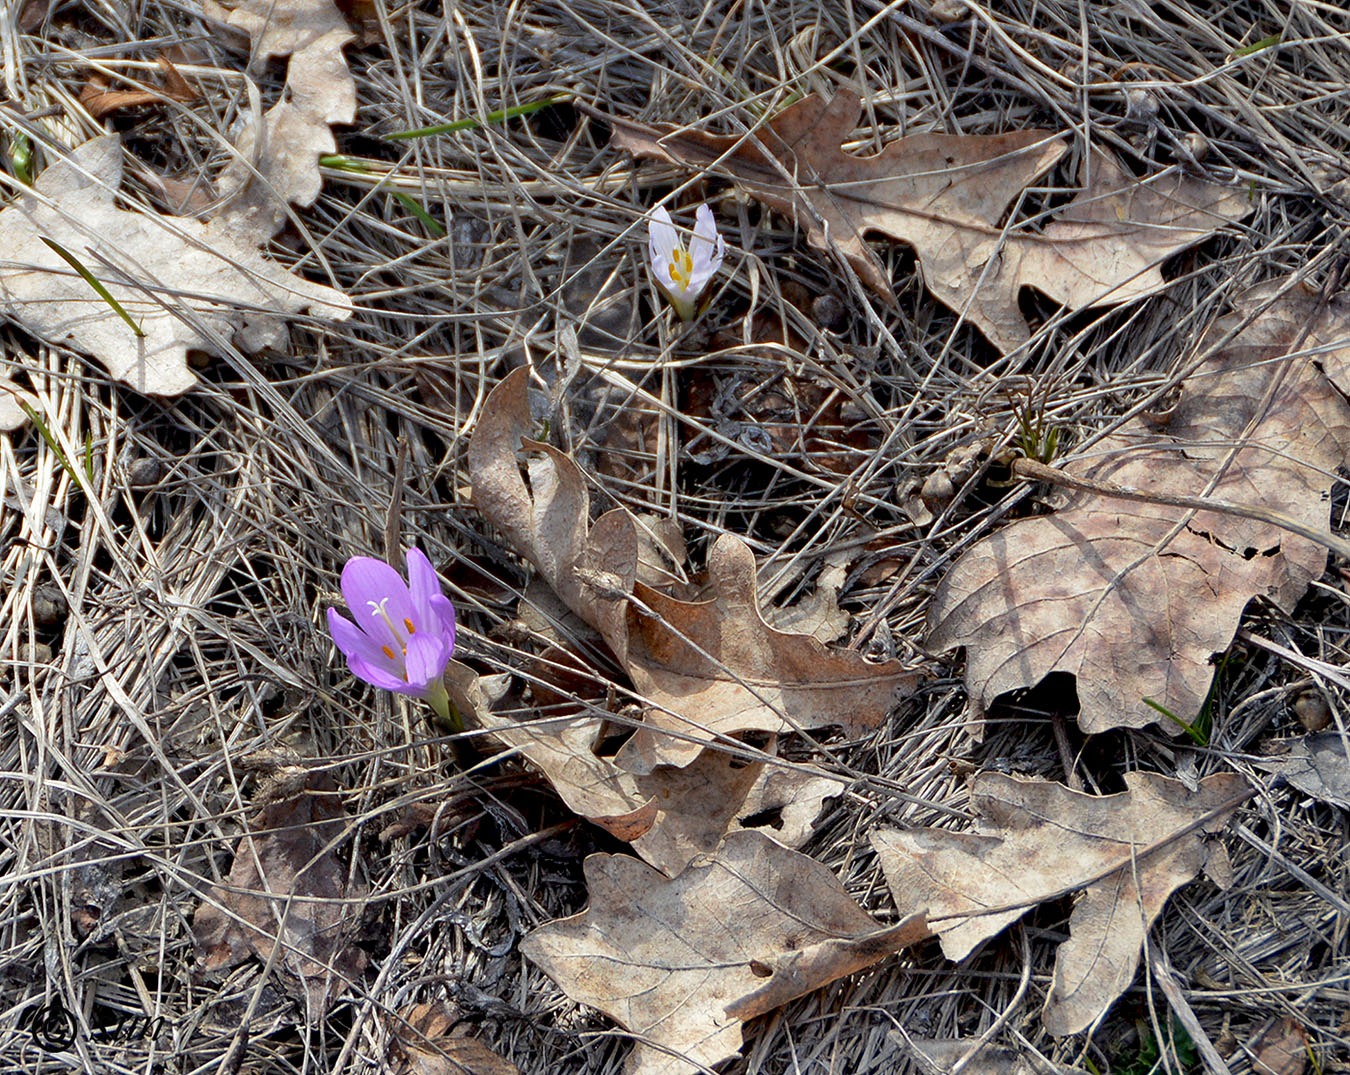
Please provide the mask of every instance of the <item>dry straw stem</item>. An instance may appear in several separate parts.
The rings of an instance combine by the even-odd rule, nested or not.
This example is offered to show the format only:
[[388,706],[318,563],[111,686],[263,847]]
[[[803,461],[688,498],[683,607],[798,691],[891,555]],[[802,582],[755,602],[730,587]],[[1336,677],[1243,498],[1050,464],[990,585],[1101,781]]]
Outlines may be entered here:
[[[556,715],[626,700],[628,684],[578,624],[559,621],[556,634],[595,674],[584,686],[564,676],[537,637],[514,630],[528,574],[467,502],[466,446],[489,392],[514,366],[529,365],[550,407],[550,440],[584,464],[593,504],[659,512],[679,524],[697,568],[720,533],[744,537],[761,560],[760,587],[785,605],[810,592],[827,557],[852,557],[840,601],[857,622],[883,606],[870,648],[913,661],[933,586],[956,555],[1030,503],[956,466],[951,499],[918,524],[899,493],[943,470],[954,453],[1016,436],[1015,402],[1032,397],[1071,441],[1085,441],[1161,393],[1234,289],[1306,266],[1347,226],[1346,16],[1335,4],[1174,0],[1149,5],[1030,0],[952,5],[949,22],[920,0],[688,5],[607,0],[438,4],[376,5],[346,53],[356,84],[356,123],[337,130],[338,151],[371,171],[324,170],[324,189],[267,250],[284,267],[353,299],[345,326],[298,325],[289,351],[248,357],[226,345],[180,401],[145,400],[70,351],[6,327],[0,371],[32,395],[71,471],[32,428],[0,436],[0,953],[0,1075],[31,1069],[39,1057],[14,1025],[51,991],[83,1015],[164,1014],[174,1028],[168,1040],[81,1043],[89,1065],[145,1068],[170,1053],[188,1070],[219,1070],[252,1010],[248,1071],[359,1073],[387,1064],[390,1016],[452,994],[465,1020],[520,1071],[614,1075],[631,1047],[518,956],[526,929],[584,908],[583,855],[614,847],[512,768],[458,772],[416,712],[351,682],[318,628],[346,556],[382,551],[401,439],[409,445],[399,535],[429,552],[461,612],[463,653],[483,671],[518,671]],[[1241,225],[1170,264],[1167,292],[1103,316],[1068,316],[1024,291],[1035,334],[1023,350],[1000,357],[925,293],[903,245],[871,241],[901,305],[895,313],[839,278],[789,221],[724,195],[726,187],[612,150],[602,127],[564,107],[441,137],[388,142],[383,136],[567,94],[634,119],[739,135],[797,95],[843,89],[864,101],[850,151],[869,154],[909,133],[992,134],[1035,128],[1065,133],[1073,157],[1013,209],[1027,220],[1068,198],[1087,143],[1108,147],[1140,175],[1177,167],[1238,186],[1254,210]],[[40,170],[102,130],[77,104],[91,70],[149,74],[159,48],[183,45],[197,99],[118,114],[126,176],[117,206],[141,214],[208,206],[236,124],[283,97],[285,73],[187,4],[38,4],[32,29],[0,19],[0,157],[24,133]],[[1233,885],[1191,884],[1151,932],[1211,1040],[1252,1038],[1274,1012],[1300,1018],[1322,1063],[1346,1059],[1343,913],[1294,870],[1337,893],[1347,886],[1340,814],[1277,787],[1238,811],[1253,840],[1229,841]],[[283,748],[334,779],[359,851],[344,861],[370,894],[361,912],[372,961],[359,1000],[297,1029],[281,973],[255,961],[221,981],[193,977],[190,912],[230,871],[230,855]],[[914,1071],[893,1030],[957,1039],[1003,1025],[993,1044],[1018,1049],[1018,1030],[1054,1061],[1083,1068],[1148,1011],[1167,1042],[1168,998],[1141,978],[1096,1036],[1053,1043],[1023,1018],[1042,1004],[1063,907],[1027,919],[1028,951],[994,942],[956,966],[924,950],[811,994],[752,1024],[735,1072]],[[991,714],[983,746],[968,743],[956,667],[942,673],[874,735],[826,742],[851,785],[820,820],[808,851],[875,917],[895,913],[866,837],[877,825],[969,825],[964,773],[991,766],[1065,779],[1049,726],[1064,700],[1032,696]],[[1308,672],[1249,648],[1220,677],[1211,748],[1198,752],[1148,730],[1084,740],[1070,727],[1071,760],[1088,790],[1111,791],[1131,767],[1204,776],[1245,765],[1262,737],[1293,730],[1287,704]],[[660,198],[679,209],[710,199],[730,246],[708,321],[687,332],[666,322],[645,281],[643,215]],[[1323,590],[1288,615],[1258,610],[1247,626],[1287,650],[1344,669],[1350,604]],[[374,837],[412,805],[450,801],[440,836]],[[435,237],[392,193],[413,197],[448,233]],[[1244,56],[1239,49],[1279,31],[1283,43]],[[519,696],[512,717],[539,711]]]

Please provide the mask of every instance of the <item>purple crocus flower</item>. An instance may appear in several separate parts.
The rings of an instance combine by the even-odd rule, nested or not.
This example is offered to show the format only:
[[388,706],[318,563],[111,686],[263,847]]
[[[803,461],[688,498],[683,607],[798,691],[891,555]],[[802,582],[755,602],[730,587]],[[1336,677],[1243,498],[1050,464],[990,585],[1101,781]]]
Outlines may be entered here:
[[455,614],[427,557],[417,548],[407,550],[408,582],[386,563],[374,558],[361,556],[350,559],[343,569],[340,586],[356,624],[329,608],[327,624],[353,675],[375,686],[428,701],[439,714],[449,703],[442,676],[455,647]]

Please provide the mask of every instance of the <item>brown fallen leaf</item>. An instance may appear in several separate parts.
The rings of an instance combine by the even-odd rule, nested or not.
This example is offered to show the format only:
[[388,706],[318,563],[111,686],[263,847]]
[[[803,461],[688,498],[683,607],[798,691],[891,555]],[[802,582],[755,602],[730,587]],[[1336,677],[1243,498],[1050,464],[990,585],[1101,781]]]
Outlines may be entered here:
[[115,111],[140,105],[161,103],[166,100],[181,102],[193,101],[198,95],[166,57],[160,56],[157,60],[164,77],[163,88],[158,90],[125,89],[114,90],[110,79],[102,73],[95,74],[82,90],[79,99],[81,104],[96,121]]
[[397,1017],[388,1020],[391,1038],[391,1054],[396,1062],[391,1075],[519,1075],[519,1069],[483,1043],[455,1026],[457,1013],[442,1000],[410,1006]]
[[1307,1035],[1302,1026],[1292,1017],[1285,1016],[1276,1020],[1266,1027],[1255,1044],[1250,1047],[1253,1053],[1252,1066],[1253,1075],[1303,1075],[1308,1061]]
[[1278,743],[1285,753],[1255,761],[1258,768],[1284,778],[1294,788],[1319,800],[1350,810],[1350,745],[1338,730],[1304,736],[1300,739]]
[[618,763],[634,772],[649,772],[658,765],[685,765],[692,761],[707,741],[750,730],[775,733],[840,726],[855,736],[878,727],[894,704],[915,690],[920,677],[897,661],[871,663],[855,652],[830,650],[810,636],[773,630],[758,611],[755,559],[747,544],[724,533],[709,551],[706,582],[712,598],[696,602],[681,601],[636,583],[635,596],[650,612],[629,609],[625,664],[639,694],[654,704],[643,724],[620,752]]
[[254,236],[259,242],[273,236],[287,224],[287,205],[308,206],[319,196],[322,185],[318,159],[337,150],[332,124],[352,124],[356,114],[356,88],[342,51],[353,38],[344,25],[310,42],[290,57],[285,95],[259,119],[250,120],[235,140],[236,154],[216,180],[226,199],[218,218]]
[[603,827],[625,842],[636,840],[651,828],[657,807],[637,786],[633,777],[593,751],[603,733],[604,721],[594,717],[574,717],[523,722],[481,711],[476,720],[506,746],[518,751],[543,772],[565,803],[574,812]]
[[247,833],[237,846],[227,885],[213,889],[210,900],[201,902],[194,915],[194,931],[199,969],[208,972],[229,968],[254,955],[266,963],[278,944],[282,945],[275,962],[297,983],[291,993],[308,1001],[308,1014],[318,1019],[334,997],[357,982],[365,963],[364,953],[350,943],[350,934],[361,918],[360,891],[348,886],[348,871],[336,854],[344,840],[349,821],[331,778],[294,768],[291,793],[266,803],[249,822]]
[[264,116],[251,115],[235,142],[236,153],[216,181],[226,199],[219,216],[261,241],[277,233],[287,224],[287,205],[309,206],[318,196],[322,183],[318,162],[320,157],[337,151],[331,125],[352,123],[356,112],[355,83],[346,64],[342,49],[355,38],[342,14],[332,0],[243,0],[225,3],[203,0],[204,14],[249,35],[256,58],[288,57],[286,92]]
[[[219,353],[218,338],[251,352],[285,344],[288,320],[305,311],[334,320],[347,319],[352,306],[342,293],[302,279],[264,255],[258,245],[225,224],[122,210],[114,202],[122,177],[122,147],[117,136],[103,136],[84,143],[42,171],[33,188],[0,213],[0,249],[5,250],[5,264],[0,267],[0,307],[38,337],[65,342],[95,357],[115,378],[144,393],[173,397],[197,383],[186,362],[187,350]],[[43,240],[52,239],[70,253],[115,297],[144,335],[140,336]]]
[[964,1061],[963,1070],[980,1075],[1078,1075],[1079,1070],[1056,1064],[1035,1053],[1030,1054],[980,1043],[979,1039],[941,1039],[896,1035],[911,1054],[919,1054],[937,1071],[945,1075],[958,1063]]
[[[779,766],[763,761],[743,763],[724,751],[709,747],[684,769],[663,766],[644,776],[631,773],[596,753],[605,722],[588,716],[521,722],[480,709],[474,720],[543,772],[567,807],[630,844],[643,859],[672,878],[698,856],[713,853],[728,832],[764,825],[778,842],[793,848],[805,842],[825,799],[842,793],[844,784],[809,766]],[[763,823],[752,826],[741,819]]]
[[226,24],[250,37],[257,60],[264,60],[274,57],[289,57],[335,31],[350,32],[344,17],[332,0],[227,0],[223,4],[212,0],[202,0],[202,10],[207,17]]
[[1070,937],[1058,949],[1053,982],[1042,1016],[1044,1028],[1055,1037],[1075,1033],[1095,1020],[1133,980],[1145,934],[1173,891],[1200,873],[1211,855],[1204,835],[1218,832],[1235,809],[1252,793],[1246,781],[1233,773],[1206,777],[1192,793],[1180,781],[1147,772],[1126,773],[1126,792],[1101,797],[1076,792],[1054,782],[987,772],[976,775],[971,788],[972,805],[981,819],[974,834],[932,829],[878,831],[871,836],[899,909],[925,911],[947,957],[958,961],[1038,903],[1082,889],[1069,920]]
[[[1017,521],[975,545],[949,571],[931,602],[929,648],[965,646],[972,719],[977,722],[998,694],[1036,684],[1053,670],[1076,676],[1080,725],[1087,733],[1159,722],[1172,733],[1179,730],[1143,701],[1149,697],[1187,723],[1201,711],[1214,673],[1211,657],[1229,647],[1247,603],[1258,595],[1289,611],[1327,564],[1325,546],[1264,522],[1074,491],[1056,513]],[[1252,424],[1243,446],[1208,496],[1275,510],[1310,529],[1326,531],[1330,489],[1350,447],[1350,408],[1321,370],[1350,360],[1350,306],[1337,300],[1319,315],[1316,298],[1296,289],[1273,303],[1244,329],[1237,314],[1220,319],[1200,346],[1217,347],[1183,383],[1181,399],[1161,423],[1139,416],[1096,444],[1091,455],[1062,465],[1065,474],[1156,493],[1201,496]],[[1237,309],[1256,312],[1276,296],[1280,285],[1267,283],[1238,297]]]
[[[523,366],[505,377],[491,392],[469,443],[468,460],[474,502],[480,512],[502,531],[516,552],[531,562],[567,606],[602,635],[619,658],[623,659],[624,601],[583,582],[578,570],[608,573],[623,593],[631,592],[637,572],[638,540],[631,516],[620,508],[607,513],[591,525],[585,479],[576,464],[560,450],[527,437],[532,425],[528,389],[529,369]],[[527,485],[516,454],[526,452]]]
[[1005,213],[1029,184],[1055,164],[1067,149],[1063,137],[1048,131],[1015,132],[994,136],[910,135],[865,158],[842,151],[861,115],[860,98],[842,89],[829,101],[810,95],[744,136],[719,136],[686,129],[655,127],[596,112],[612,128],[615,143],[635,154],[729,177],[752,196],[806,228],[808,243],[820,250],[836,249],[869,288],[893,304],[895,294],[881,264],[862,237],[876,230],[914,246],[928,289],[978,327],[1005,353],[1023,344],[1031,333],[1017,306],[1020,288],[1031,285],[1072,308],[1128,301],[1161,287],[1160,262],[1251,210],[1243,192],[1174,172],[1137,183],[1112,158],[1095,152],[1083,191],[1042,227],[1005,226]]
[[755,832],[732,833],[714,858],[691,865],[673,881],[630,856],[591,855],[584,865],[591,902],[586,912],[536,928],[521,944],[524,954],[557,981],[570,998],[603,1011],[642,1040],[635,1047],[624,1069],[627,1075],[673,1075],[710,1067],[736,1054],[743,1041],[742,1023],[931,935],[920,915],[883,930],[852,900],[828,868]]
[[[577,615],[597,629],[651,707],[646,722],[620,754],[619,765],[635,773],[648,773],[660,765],[686,766],[716,737],[754,730],[772,733],[839,725],[856,734],[879,726],[895,700],[914,691],[919,678],[896,661],[874,664],[853,652],[829,650],[810,637],[772,630],[758,612],[754,555],[740,539],[723,534],[710,550],[705,587],[711,598],[687,603],[639,581],[640,532],[629,512],[615,508],[590,525],[585,479],[576,464],[560,450],[525,436],[532,425],[525,367],[511,373],[489,395],[467,451],[475,504]],[[517,453],[524,452],[529,483],[522,475]]]

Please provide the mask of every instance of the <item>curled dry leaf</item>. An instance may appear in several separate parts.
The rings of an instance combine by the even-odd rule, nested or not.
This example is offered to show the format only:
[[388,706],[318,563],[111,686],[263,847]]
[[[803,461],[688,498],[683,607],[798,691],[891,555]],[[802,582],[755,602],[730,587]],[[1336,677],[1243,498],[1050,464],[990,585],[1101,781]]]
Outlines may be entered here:
[[1070,937],[1058,949],[1053,984],[1042,1015],[1046,1031],[1057,1036],[1075,1033],[1095,1020],[1133,980],[1144,936],[1173,890],[1197,876],[1211,855],[1204,834],[1217,832],[1251,791],[1245,780],[1229,773],[1206,777],[1193,792],[1178,780],[1143,772],[1126,773],[1126,792],[1101,797],[1080,793],[1053,782],[986,772],[974,778],[971,803],[982,819],[977,833],[958,833],[940,829],[882,830],[871,837],[899,908],[925,912],[948,958],[958,961],[1038,903],[1082,889],[1069,921]]
[[860,98],[842,89],[829,101],[810,95],[743,136],[717,136],[686,129],[654,127],[610,115],[596,114],[612,128],[615,142],[635,154],[729,177],[750,195],[805,227],[809,244],[824,251],[833,245],[869,288],[894,304],[894,293],[882,265],[862,238],[865,232],[880,231],[913,246],[933,295],[974,323],[1000,350],[1011,351],[1029,339],[1029,329],[1017,306],[1020,288],[1031,285],[1073,309],[1134,299],[1162,287],[1159,263],[1251,210],[1243,192],[1173,172],[1138,183],[1105,153],[1094,153],[1083,191],[1041,228],[1005,226],[1005,214],[1027,186],[1058,161],[1067,148],[1062,135],[1037,130],[992,136],[910,135],[865,158],[842,150],[862,114]]
[[95,74],[82,90],[80,96],[80,103],[96,121],[120,109],[162,102],[166,100],[184,102],[194,100],[197,94],[167,57],[160,56],[157,62],[163,74],[164,83],[162,89],[154,90],[126,89],[113,89],[110,79],[101,73]]
[[237,155],[226,167],[217,181],[227,201],[219,216],[262,241],[285,226],[288,203],[308,207],[317,197],[321,188],[318,157],[337,151],[330,125],[353,123],[356,110],[356,87],[341,50],[355,37],[332,0],[246,0],[236,5],[203,0],[205,14],[249,34],[257,58],[289,57],[285,94],[264,116],[252,116],[235,141]]
[[581,914],[536,928],[522,943],[523,953],[553,978],[571,998],[601,1010],[642,1038],[625,1066],[626,1075],[674,1075],[712,1066],[736,1054],[742,1044],[742,1022],[871,964],[930,935],[920,915],[883,930],[849,896],[828,868],[753,831],[730,834],[715,857],[692,865],[672,880],[629,856],[591,855],[584,864],[591,905]]
[[[1076,676],[1080,725],[1086,732],[1147,725],[1164,719],[1143,700],[1149,697],[1187,723],[1202,709],[1214,672],[1210,658],[1229,647],[1246,604],[1258,595],[1289,611],[1326,565],[1327,549],[1313,541],[1258,521],[1075,491],[1055,514],[1020,520],[976,544],[950,570],[931,603],[929,648],[966,647],[972,718],[977,721],[998,694],[1035,684],[1053,670]],[[1242,314],[1222,318],[1204,338],[1214,349],[1183,384],[1181,398],[1162,423],[1138,416],[1096,444],[1090,457],[1064,463],[1063,472],[1145,492],[1202,496],[1271,508],[1314,530],[1326,530],[1333,477],[1350,449],[1350,406],[1324,375],[1350,361],[1350,306],[1335,301],[1322,311],[1313,296],[1271,284],[1249,290],[1236,303]]]
[[[117,136],[103,136],[85,143],[43,171],[33,188],[0,214],[0,247],[6,254],[0,269],[0,302],[8,314],[38,336],[68,343],[98,359],[113,377],[144,393],[169,396],[181,394],[197,382],[185,363],[188,349],[219,354],[217,339],[232,340],[247,352],[282,344],[287,336],[286,321],[305,311],[338,321],[350,316],[350,302],[340,292],[308,282],[283,268],[227,225],[121,210],[113,202],[122,178],[122,150]],[[69,252],[113,295],[144,334],[142,338],[43,240],[52,239]]]
[[1283,754],[1256,761],[1257,767],[1283,778],[1296,789],[1319,800],[1350,810],[1350,743],[1338,730],[1304,736],[1300,739],[1279,744],[1286,749]]
[[486,1045],[456,1026],[456,1012],[443,1001],[412,1005],[396,1017],[388,1020],[391,1037],[391,1052],[396,1061],[392,1075],[519,1075],[519,1069]]
[[308,1014],[318,1019],[331,999],[357,981],[366,961],[363,952],[350,944],[350,934],[361,918],[360,892],[348,886],[348,871],[336,854],[346,835],[348,819],[331,779],[323,774],[307,774],[296,768],[291,793],[266,803],[250,821],[247,833],[238,844],[227,885],[218,888],[196,908],[194,927],[199,969],[209,972],[230,968],[253,954],[266,963],[279,943],[276,965],[284,968],[299,986],[292,992],[308,1001]]
[[637,584],[636,595],[650,612],[629,611],[625,663],[639,693],[655,705],[620,754],[619,763],[635,772],[648,772],[658,765],[686,765],[696,757],[703,744],[720,736],[752,730],[775,733],[841,726],[854,736],[878,727],[896,701],[914,691],[920,678],[897,661],[871,663],[855,652],[830,650],[810,636],[773,630],[758,611],[755,560],[748,546],[733,535],[722,535],[709,552],[707,571],[708,600],[687,603]]
[[683,768],[661,767],[646,775],[632,774],[595,752],[604,728],[602,719],[578,717],[520,722],[480,709],[475,720],[541,770],[567,807],[630,844],[643,859],[672,878],[699,855],[713,853],[727,832],[762,827],[780,843],[793,848],[805,843],[825,799],[840,794],[844,785],[812,767],[780,765],[762,761],[744,763],[718,748],[706,748],[693,763]]
[[[578,579],[577,569],[608,571],[630,590],[636,577],[638,542],[631,516],[620,508],[609,512],[591,525],[585,479],[576,464],[560,450],[525,436],[532,426],[528,389],[529,370],[523,366],[505,377],[491,392],[469,445],[468,458],[474,501],[479,511],[504,533],[511,546],[534,566],[567,606],[600,633],[622,661],[624,602],[604,596]],[[516,456],[519,451],[526,452],[527,485]]]
[[[560,450],[525,437],[531,423],[526,368],[510,373],[490,394],[469,447],[469,466],[476,506],[505,535],[517,552],[531,562],[566,604],[599,632],[652,710],[618,761],[632,772],[649,773],[659,765],[688,765],[716,737],[754,730],[772,733],[841,725],[855,734],[878,726],[896,699],[913,691],[919,678],[894,661],[874,665],[856,653],[830,651],[811,637],[772,630],[757,610],[754,554],[737,537],[723,534],[710,550],[706,583],[709,600],[682,602],[642,583],[638,578],[639,536],[631,515],[618,508],[591,524],[585,480],[576,464]],[[516,452],[526,452],[527,486]]]

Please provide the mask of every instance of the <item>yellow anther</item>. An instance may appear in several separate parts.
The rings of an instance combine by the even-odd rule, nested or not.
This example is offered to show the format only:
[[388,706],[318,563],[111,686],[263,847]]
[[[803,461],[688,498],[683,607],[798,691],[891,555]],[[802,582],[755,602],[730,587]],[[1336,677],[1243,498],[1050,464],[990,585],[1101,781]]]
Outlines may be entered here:
[[687,251],[682,248],[677,248],[671,254],[670,272],[672,279],[684,292],[689,286],[693,268],[692,258]]
[[415,634],[415,627],[411,619],[405,617],[403,621],[409,635]]
[[396,655],[392,649],[386,645],[382,647],[382,652],[388,659],[392,660],[396,659]]

